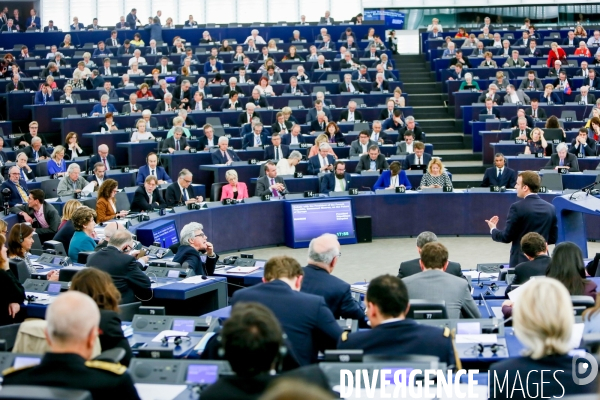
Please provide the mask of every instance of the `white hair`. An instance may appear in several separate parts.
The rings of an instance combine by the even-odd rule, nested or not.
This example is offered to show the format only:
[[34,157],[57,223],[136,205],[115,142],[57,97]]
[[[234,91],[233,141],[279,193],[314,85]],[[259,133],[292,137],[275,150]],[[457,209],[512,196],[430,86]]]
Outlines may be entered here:
[[228,138],[224,136],[220,136],[218,140],[218,144],[224,143],[228,143],[229,141],[229,139]]
[[199,223],[195,222],[193,222],[188,224],[183,227],[180,233],[181,241],[181,245],[190,245],[190,240],[192,240],[195,236],[195,232],[198,230],[203,230],[203,225]]

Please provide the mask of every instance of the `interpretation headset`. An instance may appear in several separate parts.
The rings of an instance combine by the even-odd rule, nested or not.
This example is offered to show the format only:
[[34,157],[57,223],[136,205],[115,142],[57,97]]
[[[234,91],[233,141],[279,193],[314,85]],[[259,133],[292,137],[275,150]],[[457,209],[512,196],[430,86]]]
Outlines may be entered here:
[[[288,352],[288,349],[285,343],[287,340],[287,336],[284,332],[282,335],[282,342],[278,349],[278,353],[275,360],[275,365],[276,365],[275,369],[278,374],[282,372],[283,364],[284,359]],[[219,358],[224,359],[226,355],[224,347],[222,341],[222,336],[223,335],[219,334],[216,339],[219,344],[218,350],[218,354]]]
[[178,347],[182,344],[183,340],[186,340],[191,342],[191,338],[188,336],[166,336],[162,338],[161,339],[162,346],[168,346],[168,343],[169,339],[173,338],[173,342],[176,347]]
[[503,349],[506,347],[502,344],[495,343],[493,344],[484,344],[480,343],[476,345],[475,345],[466,352],[470,351],[472,355],[476,352],[480,355],[478,356],[483,356],[483,355],[485,348],[490,348],[491,351],[494,356],[496,356],[499,350]]

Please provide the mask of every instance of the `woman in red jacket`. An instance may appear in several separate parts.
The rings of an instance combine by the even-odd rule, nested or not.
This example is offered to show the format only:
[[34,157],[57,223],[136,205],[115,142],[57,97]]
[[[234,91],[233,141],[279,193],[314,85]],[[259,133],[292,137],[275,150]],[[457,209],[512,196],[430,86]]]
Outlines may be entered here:
[[560,60],[563,66],[569,63],[566,60],[566,54],[564,50],[555,42],[554,41],[551,45],[551,49],[548,56],[547,64],[548,68],[551,68],[556,60]]

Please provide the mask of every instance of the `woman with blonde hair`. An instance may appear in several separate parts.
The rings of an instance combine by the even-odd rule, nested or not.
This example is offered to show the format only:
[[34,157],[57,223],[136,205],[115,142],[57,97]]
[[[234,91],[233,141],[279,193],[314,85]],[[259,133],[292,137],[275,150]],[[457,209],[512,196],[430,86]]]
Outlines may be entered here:
[[402,91],[400,87],[396,87],[396,89],[394,89],[393,95],[394,96],[390,99],[393,100],[397,108],[398,107],[405,107],[405,99],[402,95]]
[[146,121],[142,118],[136,121],[136,125],[137,131],[133,132],[130,142],[134,143],[138,142],[142,140],[154,140],[155,138],[152,134],[151,132],[147,132],[146,129]]
[[[513,327],[515,335],[525,349],[521,357],[513,357],[493,363],[490,367],[490,374],[514,383],[520,380],[520,376],[527,376],[526,387],[521,387],[522,392],[517,398],[531,398],[525,392],[532,394],[543,390],[544,396],[549,398],[594,393],[597,387],[597,381],[592,379],[587,385],[574,382],[574,373],[575,359],[568,354],[574,347],[570,344],[575,320],[571,297],[566,287],[556,279],[545,277],[537,277],[525,284],[519,297],[513,308]],[[498,387],[490,388],[490,393],[495,390],[496,395],[489,398],[500,399],[508,399],[512,384],[511,382],[505,390]],[[546,380],[542,378],[541,371],[551,378]]]
[[[329,138],[327,134],[324,133],[320,133],[316,138],[313,146],[311,147],[308,155],[307,158],[309,158],[318,154],[319,154],[319,147],[321,143],[329,143]],[[337,160],[338,157],[335,153],[331,147],[328,152],[329,155],[331,155]]]
[[435,156],[429,163],[427,168],[427,172],[423,176],[420,185],[421,188],[439,188],[448,187],[452,188],[452,183],[449,177],[446,173],[443,165],[440,159]]
[[65,158],[65,148],[61,145],[54,147],[54,148],[49,161],[47,164],[47,170],[49,175],[56,177],[61,177],[65,175],[67,170]]

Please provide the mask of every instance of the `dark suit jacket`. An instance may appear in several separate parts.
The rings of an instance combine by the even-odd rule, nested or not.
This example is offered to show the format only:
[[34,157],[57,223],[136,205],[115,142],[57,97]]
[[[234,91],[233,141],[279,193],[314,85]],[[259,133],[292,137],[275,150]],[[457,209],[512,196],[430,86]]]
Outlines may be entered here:
[[583,81],[582,85],[585,86],[590,86],[590,90],[598,90],[600,87],[600,78],[596,76],[593,81],[592,80],[591,82],[589,77],[584,78]]
[[[416,157],[414,153],[407,155],[404,161],[403,166],[403,170],[409,170],[412,164],[413,165],[414,165],[416,161]],[[432,156],[427,153],[423,153],[422,162],[423,164],[427,166],[431,160]]]
[[[136,180],[136,185],[142,185],[145,181],[146,177],[150,175],[150,169],[147,164],[138,169],[138,174]],[[164,168],[157,165],[155,174],[158,180],[163,180],[169,183],[172,183],[172,180],[166,172]]]
[[[109,154],[106,158],[108,164],[111,169],[115,169],[117,166],[116,158],[113,155]],[[92,167],[97,163],[102,161],[101,157],[97,154],[94,154],[89,160],[88,166]]]
[[[515,140],[520,134],[520,129],[514,129],[511,134],[510,139],[511,140]],[[531,133],[532,129],[528,128],[525,129],[527,139],[531,139]]]
[[[255,99],[251,97],[248,100],[246,104],[249,102],[251,102],[257,106],[264,108],[268,107],[268,103],[264,96],[260,96],[258,100]],[[260,115],[255,110],[255,112],[258,116],[260,119]],[[247,118],[244,118],[244,120],[247,120]]]
[[[22,152],[26,154],[28,158],[28,162],[30,163],[35,162],[34,153],[34,149],[30,146],[28,146],[24,148]],[[46,150],[45,146],[41,146],[38,151],[38,157],[50,157],[50,155]]]
[[[406,277],[422,272],[419,261],[420,261],[420,258],[407,261],[401,263],[399,269],[398,274],[398,278],[402,279]],[[449,261],[448,267],[445,272],[454,275],[458,277],[465,278],[462,272],[460,263]]]
[[155,189],[153,192],[153,200],[151,205],[149,202],[149,198],[143,185],[135,190],[133,201],[131,203],[130,209],[132,212],[149,211],[154,209],[166,207],[166,204],[160,193],[160,190]]
[[19,80],[15,89],[14,81],[10,81],[6,86],[6,92],[10,92],[16,89],[16,90],[25,90],[25,88],[24,84],[20,81]]
[[389,85],[388,81],[384,80],[383,82],[382,80],[382,86],[380,89],[377,82],[373,82],[371,90],[371,94],[374,91],[385,91],[383,90],[389,91]]
[[597,149],[596,143],[593,139],[588,137],[586,141],[586,146],[581,149],[579,145],[575,147],[576,143],[577,143],[575,138],[572,142],[568,152],[577,156],[580,153],[587,157],[591,157],[596,155],[596,147]]
[[[416,124],[413,130],[413,135],[417,141],[423,141],[423,132],[421,128],[418,126]],[[400,140],[404,140],[404,133],[408,130],[405,126],[399,130],[399,138]]]
[[[588,93],[587,98],[587,104],[590,105],[594,105],[596,101],[596,99],[594,95]],[[575,97],[575,102],[578,102],[582,101],[582,96],[583,95],[579,94]]]
[[189,267],[193,269],[196,275],[202,275],[209,276],[213,275],[217,261],[219,257],[215,253],[215,257],[211,258],[206,255],[206,262],[203,262],[201,256],[204,256],[190,245],[181,245],[172,261],[182,264],[186,261],[189,265]]
[[[354,113],[354,120],[357,121],[363,121],[363,116],[361,112],[357,110],[355,110]],[[340,120],[348,120],[349,111],[347,110],[343,110],[340,116]]]
[[[547,114],[546,116],[545,110],[540,107],[538,107],[537,112],[537,118],[542,120],[547,118]],[[534,118],[533,117],[533,112],[531,108],[530,107],[525,110],[526,117],[527,116]]]
[[48,94],[50,95],[46,95],[46,99],[44,102],[43,94],[41,91],[37,91],[35,94],[34,104],[39,105],[46,105],[44,104],[51,101],[55,101],[53,94],[53,93]]
[[548,244],[552,244],[556,243],[558,232],[556,212],[555,207],[549,203],[543,200],[536,194],[531,194],[525,198],[514,203],[510,208],[505,224],[504,230],[494,229],[491,234],[494,241],[505,243],[512,243],[511,249],[510,266],[512,268],[523,262],[527,261],[520,248],[520,241],[525,234],[531,232],[536,232],[543,236]]
[[342,331],[330,310],[327,306],[323,297],[294,291],[284,281],[276,280],[266,283],[257,285],[236,291],[232,297],[230,304],[234,305],[239,302],[258,302],[269,308],[276,316],[293,347],[293,351],[299,363],[305,365],[316,362],[318,350],[334,349]]
[[[274,133],[280,133],[282,130],[280,124],[277,122],[276,122],[271,125],[271,132]],[[285,121],[284,124],[287,130],[287,132],[290,132],[294,124],[290,121]]]
[[[247,111],[245,111],[241,113],[238,118],[238,125],[241,126],[250,122],[252,121],[248,121],[248,116],[246,112]],[[261,117],[259,113],[255,111],[252,116],[252,118],[258,117],[261,121],[262,121]]]
[[[360,174],[362,170],[370,170],[370,164],[371,160],[368,154],[365,155],[361,156],[357,165],[355,172]],[[375,161],[376,165],[376,170],[384,170],[389,168],[388,162],[383,154],[379,154]]]
[[[299,84],[297,84],[296,87],[296,93],[300,92],[306,95],[309,93]],[[284,88],[283,93],[292,93],[290,84],[287,84]]]
[[43,202],[43,213],[45,221],[49,224],[49,228],[42,228],[38,221],[37,221],[33,210],[26,204],[16,206],[11,209],[11,212],[17,214],[21,212],[25,212],[34,220],[32,226],[40,236],[41,240],[52,240],[57,231],[61,221],[61,219],[55,207],[51,203]]
[[[157,105],[154,111],[155,114],[159,114],[163,111],[166,111],[166,105],[164,101],[165,100],[161,100]],[[179,106],[179,104],[174,95],[171,102],[171,110],[177,109]]]
[[[270,183],[270,178],[267,175],[260,177],[257,181],[255,192],[255,196],[262,196],[267,194],[272,195],[272,192],[270,188],[271,184]],[[285,183],[283,179],[279,176],[274,178],[275,183],[281,183],[285,187]],[[284,191],[279,194],[284,195],[288,193],[287,188],[285,188]]]
[[320,123],[319,124],[318,120],[315,120],[311,122],[310,127],[310,131],[313,132],[320,132],[325,130],[325,128],[327,125],[328,124],[324,122]]
[[[308,170],[309,174],[316,175],[320,173],[321,173],[320,168],[321,168],[320,159],[320,155],[316,155],[311,157],[308,159]],[[335,158],[331,155],[327,155],[327,159],[329,163],[329,165],[333,166],[335,162]]]
[[[320,193],[328,194],[335,190],[335,173],[329,173],[323,175],[320,180]],[[346,191],[350,187],[351,181],[351,174],[345,172],[344,177],[346,187]]]
[[[213,164],[224,164],[228,161],[226,157],[223,157],[223,155],[221,151],[217,149],[217,150],[213,151],[211,155],[212,160]],[[231,150],[228,149],[227,152],[233,161],[241,161],[239,157],[235,151]]]
[[514,270],[514,279],[505,292],[512,290],[512,285],[521,285],[527,282],[531,277],[538,276],[545,276],[547,268],[551,261],[551,257],[547,255],[540,255],[530,261],[523,262],[517,265]]
[[67,254],[69,249],[70,243],[75,231],[72,221],[68,220],[56,233],[53,240],[60,241],[63,245]]
[[[166,202],[168,207],[172,207],[183,204],[184,200],[178,184],[179,183],[175,182],[167,187],[165,196]],[[191,199],[195,197],[195,195],[192,186],[191,185],[187,188],[188,198]]]
[[[168,149],[171,148],[176,149],[175,144],[175,139],[172,135],[170,138],[166,138],[162,143],[162,151],[164,152],[168,152]],[[189,144],[184,134],[182,136],[179,140],[180,150],[185,150],[185,147],[189,146]]]
[[111,275],[113,282],[122,295],[121,304],[125,304],[134,302],[138,299],[148,300],[151,296],[151,284],[149,278],[145,275],[141,269],[142,265],[131,256],[123,253],[113,246],[107,246],[107,247],[91,255],[87,261],[87,266],[97,268]]
[[327,61],[326,63],[326,61],[322,64],[323,68],[319,68],[319,63],[315,61],[312,66],[312,70],[314,71],[317,70],[324,70],[332,67],[330,65]]
[[[496,107],[492,107],[492,112],[493,114],[496,118],[500,118],[500,112]],[[483,115],[488,113],[486,112],[488,112],[486,108],[484,108],[479,111],[479,115]]]
[[[274,145],[270,145],[264,148],[264,159],[267,160],[274,160],[275,158]],[[289,146],[285,145],[280,145],[280,149],[283,156],[283,158],[288,158],[290,151]]]
[[[564,162],[564,166],[568,166],[570,172],[579,172],[579,167],[577,158],[574,154],[568,153],[567,154]],[[546,167],[554,167],[559,166],[560,163],[558,154],[551,154],[551,157],[549,161],[546,165]]]
[[342,318],[347,319],[357,319],[362,328],[367,328],[364,311],[352,297],[350,289],[350,285],[339,278],[332,275],[324,269],[310,264],[303,268],[304,272],[304,277],[302,283],[301,292],[312,294],[323,297],[327,306],[331,311],[336,319]]
[[[225,97],[225,98],[229,97],[229,95],[231,91],[231,87],[228,85],[226,86],[225,86],[222,92],[221,97]],[[236,85],[234,89],[234,91],[238,93],[239,94],[243,94],[243,91],[240,86]]]
[[[173,99],[180,103],[181,100],[181,86],[177,86],[173,91]],[[183,98],[188,100],[188,102],[192,99],[191,92],[191,88],[187,90],[187,91],[183,93]]]
[[[198,145],[198,149],[200,150],[204,150],[208,145],[208,137],[207,139],[206,135],[202,135],[199,139]],[[217,136],[213,136],[213,142],[216,147],[218,144],[218,138]]]
[[507,188],[514,188],[516,181],[517,175],[515,171],[509,168],[504,167],[500,179],[497,178],[497,170],[495,166],[490,168],[486,169],[484,177],[482,182],[481,187],[500,186],[503,186]]
[[[253,147],[254,145],[254,134],[255,133],[251,132],[243,136],[242,148],[245,149],[248,147]],[[263,146],[270,143],[268,140],[267,134],[264,131],[260,133],[261,142]]]
[[[291,134],[283,134],[285,135],[281,135],[281,143],[286,145],[290,145],[291,143]],[[296,137],[298,138],[298,143],[305,143],[305,140],[302,134],[300,134]]]

